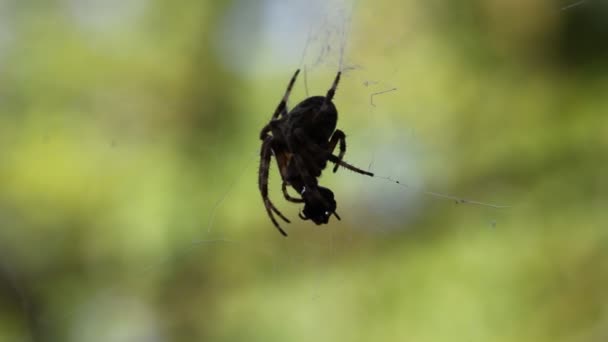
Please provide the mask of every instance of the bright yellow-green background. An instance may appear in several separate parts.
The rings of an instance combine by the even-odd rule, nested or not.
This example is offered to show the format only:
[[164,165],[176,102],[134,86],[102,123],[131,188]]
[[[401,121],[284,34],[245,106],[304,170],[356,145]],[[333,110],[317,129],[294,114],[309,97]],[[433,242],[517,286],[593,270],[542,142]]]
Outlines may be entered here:
[[[265,213],[257,188],[258,132],[272,112],[300,58],[305,42],[284,36],[264,38],[265,8],[262,1],[0,1],[0,341],[603,341],[608,339],[608,234],[607,230],[608,170],[608,9],[600,0],[562,11],[564,3],[546,0],[392,1],[358,1],[354,8],[344,63],[355,68],[345,73],[335,101],[340,111],[339,125],[348,135],[347,161],[401,181],[488,202],[513,205],[508,210],[462,205],[418,195],[394,184],[344,171],[324,175],[321,182],[335,191],[342,220],[320,228],[296,218],[298,207],[281,200],[279,177],[273,168],[270,190],[275,203],[293,219],[287,240],[276,232]],[[334,29],[325,24],[312,31],[319,37],[328,34],[332,49],[327,60],[307,74],[310,93],[324,93],[334,75],[340,42]],[[301,77],[291,103],[306,96]],[[311,64],[321,52],[313,44],[305,61]],[[375,97],[372,108],[369,94],[394,87],[398,90]],[[338,14],[337,27],[349,21]]]

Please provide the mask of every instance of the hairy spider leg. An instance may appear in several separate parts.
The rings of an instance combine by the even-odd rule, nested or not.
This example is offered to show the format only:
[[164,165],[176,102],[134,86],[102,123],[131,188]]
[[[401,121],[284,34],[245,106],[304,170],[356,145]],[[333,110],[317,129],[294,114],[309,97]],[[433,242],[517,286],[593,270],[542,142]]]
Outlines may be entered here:
[[282,183],[282,191],[284,196],[287,201],[295,203],[303,203],[304,201],[303,199],[295,198],[290,196],[287,190],[287,184],[284,180]]
[[323,103],[317,112],[315,113],[314,118],[316,118],[320,113],[325,111],[326,110],[329,103],[331,103],[334,97],[335,93],[336,90],[341,77],[341,71],[338,71],[331,88],[327,92],[325,97]]
[[365,175],[372,177],[374,177],[374,174],[370,172],[360,169],[342,160],[338,159],[339,158],[333,155],[330,155],[328,159],[329,161],[334,163],[349,170],[360,174]]
[[328,103],[332,101],[339,82],[341,77],[341,71],[338,71],[331,88],[328,91],[325,97],[325,100],[323,105],[322,108],[326,106],[327,104]]
[[[282,99],[279,103],[272,116],[271,121],[276,119],[279,115],[283,116],[287,114],[288,110],[287,109],[287,102],[298,75],[301,69],[297,69],[290,81]],[[271,130],[270,124],[266,124],[268,125],[264,126],[260,134],[260,140],[264,140],[267,135]]]
[[271,136],[267,136],[264,140],[261,150],[261,159],[259,171],[259,187],[266,210],[272,222],[282,235],[287,236],[287,234],[280,226],[272,213],[274,212],[289,224],[291,222],[273,205],[268,196],[268,178],[272,152],[271,148],[272,138]]
[[287,114],[287,102],[298,75],[300,73],[300,69],[297,69],[290,81],[282,99],[273,114],[272,119],[276,119],[279,115],[283,116]]
[[[335,130],[329,142],[329,152],[332,153],[339,141],[339,152],[338,159],[342,162],[344,155],[346,151],[346,145],[345,136],[344,132],[338,129],[336,130]],[[336,163],[333,169],[333,172],[336,173],[338,169],[339,164]]]

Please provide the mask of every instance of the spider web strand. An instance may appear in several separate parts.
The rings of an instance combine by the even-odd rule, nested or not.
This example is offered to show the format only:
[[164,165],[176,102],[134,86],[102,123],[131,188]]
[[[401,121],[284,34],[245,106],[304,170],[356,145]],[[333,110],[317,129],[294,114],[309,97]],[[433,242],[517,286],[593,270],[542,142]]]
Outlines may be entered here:
[[576,2],[565,6],[561,8],[562,11],[585,4],[588,1],[584,0],[583,0]]
[[513,206],[505,205],[501,205],[473,200],[467,199],[453,195],[436,192],[412,186],[390,177],[374,175],[373,177],[387,181],[405,188],[409,190],[427,195],[435,198],[454,201],[458,204],[465,204],[482,206],[497,209],[503,209],[510,208]]

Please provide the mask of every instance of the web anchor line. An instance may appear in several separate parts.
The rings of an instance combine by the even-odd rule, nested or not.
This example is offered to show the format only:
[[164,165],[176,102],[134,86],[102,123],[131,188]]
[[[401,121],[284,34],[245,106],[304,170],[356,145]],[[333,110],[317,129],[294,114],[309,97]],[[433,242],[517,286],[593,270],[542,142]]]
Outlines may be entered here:
[[565,6],[561,8],[562,11],[567,10],[574,7],[585,4],[588,1],[584,0],[581,0],[576,2]]
[[345,163],[341,163],[340,166],[351,171],[371,177],[384,180],[400,186],[412,191],[424,194],[433,197],[440,199],[446,200],[450,200],[454,201],[458,204],[465,204],[483,206],[492,208],[497,209],[503,209],[510,208],[513,206],[507,205],[501,205],[468,199],[448,194],[431,191],[423,188],[415,187],[394,179],[390,177],[377,175],[371,172],[367,172],[356,168],[350,165]]
[[414,187],[394,179],[390,177],[380,176],[375,176],[372,177],[385,180],[393,183],[403,187],[409,190],[428,195],[436,198],[455,201],[458,204],[465,204],[483,206],[492,208],[497,209],[501,209],[512,208],[508,205],[500,205],[462,198],[457,196],[427,190],[420,188]]
[[394,91],[398,90],[397,89],[396,87],[390,89],[378,92],[372,93],[370,96],[370,105],[374,107],[376,107],[373,100],[374,96],[380,95],[383,94]]

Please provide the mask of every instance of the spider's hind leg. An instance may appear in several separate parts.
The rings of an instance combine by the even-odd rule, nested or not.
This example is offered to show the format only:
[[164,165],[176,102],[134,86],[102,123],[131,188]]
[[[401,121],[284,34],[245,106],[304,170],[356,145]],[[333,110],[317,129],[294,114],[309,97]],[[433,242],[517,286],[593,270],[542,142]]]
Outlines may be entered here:
[[341,166],[349,170],[360,174],[365,175],[372,177],[374,177],[374,174],[372,173],[358,168],[341,160],[337,157],[333,155],[329,155],[329,156],[328,160],[336,164],[336,166]]
[[[338,160],[340,163],[343,159],[344,155],[346,151],[346,145],[345,136],[344,132],[338,129],[333,133],[333,134],[329,142],[329,153],[333,153],[333,151],[338,143],[339,141],[339,151]],[[333,169],[334,174],[338,169],[339,163],[336,163]]]
[[282,99],[276,109],[274,113],[273,112],[272,120],[276,119],[279,115],[284,116],[287,112],[287,102],[298,75],[301,69],[297,69],[290,81]]

